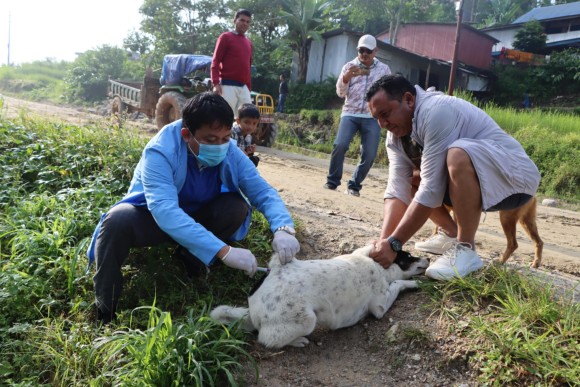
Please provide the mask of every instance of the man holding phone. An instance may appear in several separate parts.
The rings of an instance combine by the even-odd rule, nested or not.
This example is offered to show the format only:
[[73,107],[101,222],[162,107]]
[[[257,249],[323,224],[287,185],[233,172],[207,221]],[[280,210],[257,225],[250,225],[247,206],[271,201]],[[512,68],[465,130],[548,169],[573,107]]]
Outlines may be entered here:
[[358,56],[344,65],[336,85],[337,96],[345,98],[337,135],[333,145],[327,181],[323,188],[334,190],[340,185],[343,172],[343,166],[345,155],[355,134],[359,131],[361,138],[361,157],[347,185],[346,193],[355,196],[360,196],[359,192],[362,187],[362,182],[366,177],[376,157],[380,138],[380,127],[369,111],[365,99],[365,95],[370,86],[377,80],[383,76],[391,73],[389,66],[375,58],[377,51],[376,39],[371,35],[363,35],[358,42],[357,48]]

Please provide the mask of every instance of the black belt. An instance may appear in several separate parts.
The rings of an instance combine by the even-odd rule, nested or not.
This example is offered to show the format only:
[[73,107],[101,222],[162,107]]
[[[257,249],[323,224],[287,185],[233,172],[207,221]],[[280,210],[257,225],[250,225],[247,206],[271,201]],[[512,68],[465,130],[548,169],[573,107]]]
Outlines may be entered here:
[[220,82],[221,85],[235,86],[240,87],[242,87],[246,84],[243,82],[238,82],[240,81],[222,79]]

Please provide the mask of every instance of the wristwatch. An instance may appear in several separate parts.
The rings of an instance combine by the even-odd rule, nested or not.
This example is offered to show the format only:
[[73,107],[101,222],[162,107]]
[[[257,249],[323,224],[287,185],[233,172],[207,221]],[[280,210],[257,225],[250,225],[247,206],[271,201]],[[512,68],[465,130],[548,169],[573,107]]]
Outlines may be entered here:
[[293,227],[289,226],[284,226],[277,228],[274,232],[274,233],[278,231],[283,231],[289,234],[294,236],[296,233]]
[[387,237],[387,241],[389,242],[391,248],[394,252],[398,252],[402,251],[403,245],[403,243],[399,240],[392,236]]

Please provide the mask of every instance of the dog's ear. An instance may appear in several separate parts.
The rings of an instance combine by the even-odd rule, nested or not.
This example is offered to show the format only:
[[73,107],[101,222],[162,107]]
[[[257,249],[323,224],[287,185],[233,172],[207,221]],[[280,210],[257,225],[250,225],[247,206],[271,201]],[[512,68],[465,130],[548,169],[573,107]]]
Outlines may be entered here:
[[402,250],[398,252],[396,258],[394,262],[396,264],[404,271],[408,270],[413,263],[419,261],[419,258],[413,256],[408,252]]

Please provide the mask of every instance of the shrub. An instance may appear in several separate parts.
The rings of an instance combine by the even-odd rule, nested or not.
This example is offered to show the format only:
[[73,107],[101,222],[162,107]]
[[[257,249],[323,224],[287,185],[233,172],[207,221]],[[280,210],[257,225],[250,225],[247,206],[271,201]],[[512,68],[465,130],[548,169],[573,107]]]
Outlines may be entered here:
[[329,78],[321,83],[295,84],[290,85],[290,92],[286,100],[285,109],[287,113],[297,113],[303,109],[310,109],[319,110],[342,105],[342,101],[336,94],[336,90],[335,86],[337,78]]

